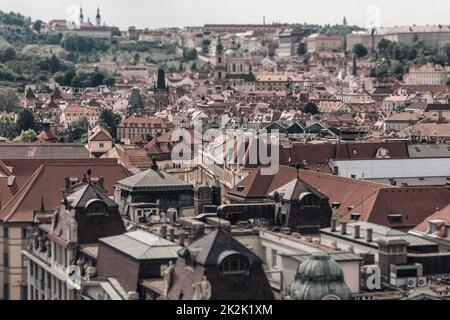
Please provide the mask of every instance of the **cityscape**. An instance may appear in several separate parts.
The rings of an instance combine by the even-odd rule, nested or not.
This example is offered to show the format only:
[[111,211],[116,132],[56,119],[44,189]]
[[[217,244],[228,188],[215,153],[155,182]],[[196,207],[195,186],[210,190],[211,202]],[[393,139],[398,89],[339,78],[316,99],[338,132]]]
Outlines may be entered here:
[[[298,2],[299,17],[297,21],[286,3],[285,17],[279,15],[284,2],[263,1],[252,13],[250,0],[242,0],[242,8],[232,17],[219,1],[188,3],[171,9],[148,2],[144,10],[167,10],[162,17],[145,20],[140,13],[141,3],[117,19],[126,1],[72,4],[44,0],[37,12],[11,1],[0,6],[0,300],[103,300],[210,301],[264,301],[255,305],[238,305],[240,314],[270,314],[275,300],[352,300],[355,305],[370,300],[450,300],[450,27],[429,9],[420,17],[405,7],[398,21],[383,5],[372,4],[352,12],[351,1],[328,1],[331,7],[321,15]],[[216,311],[205,305],[192,310],[187,303],[176,314],[210,316]],[[217,13],[196,12],[202,6]],[[193,11],[183,12],[185,6],[192,6]]]

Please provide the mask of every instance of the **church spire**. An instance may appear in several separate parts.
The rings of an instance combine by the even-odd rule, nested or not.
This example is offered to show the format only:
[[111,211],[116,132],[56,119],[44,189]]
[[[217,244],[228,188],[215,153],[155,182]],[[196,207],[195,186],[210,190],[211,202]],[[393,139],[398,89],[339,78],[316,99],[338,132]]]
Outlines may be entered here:
[[96,23],[97,26],[101,26],[101,19],[100,10],[98,6],[97,8]]
[[80,5],[80,12],[79,17],[80,27],[84,22],[84,17],[82,8]]

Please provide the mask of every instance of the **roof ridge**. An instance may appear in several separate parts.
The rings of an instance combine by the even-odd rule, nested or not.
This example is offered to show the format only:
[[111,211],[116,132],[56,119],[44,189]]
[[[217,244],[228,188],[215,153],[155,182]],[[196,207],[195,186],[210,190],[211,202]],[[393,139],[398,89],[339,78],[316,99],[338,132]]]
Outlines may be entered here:
[[[34,184],[34,183],[44,170],[44,166],[42,163],[39,167],[16,194],[9,200],[5,206],[5,207],[0,210],[0,219],[6,222],[6,221],[10,219],[17,209],[23,200],[30,190],[30,189]],[[24,191],[18,199],[16,205],[12,208],[11,212],[2,218],[1,216],[1,212],[8,207],[9,204],[13,202],[16,198],[22,191],[23,189]]]

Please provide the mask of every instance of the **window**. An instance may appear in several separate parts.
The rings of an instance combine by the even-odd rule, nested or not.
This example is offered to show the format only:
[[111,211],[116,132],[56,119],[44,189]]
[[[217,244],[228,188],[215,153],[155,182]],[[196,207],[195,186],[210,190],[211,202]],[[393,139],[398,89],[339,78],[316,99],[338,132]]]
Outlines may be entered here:
[[244,273],[247,271],[248,267],[248,262],[243,256],[237,255],[231,255],[223,261],[222,266],[222,270],[224,274],[237,274]]
[[302,197],[301,195],[301,207],[320,207],[319,198],[311,194]]
[[398,224],[402,223],[402,215],[400,214],[389,214],[388,216],[388,220],[390,224]]
[[271,264],[272,268],[275,268],[277,265],[277,251],[273,249],[272,248],[271,255]]
[[102,202],[98,201],[89,205],[87,209],[89,215],[102,215],[107,213],[107,206]]
[[265,264],[266,262],[267,258],[266,254],[267,256],[267,248],[263,246],[261,246],[261,259],[262,259]]
[[104,148],[104,143],[99,143],[100,148]]

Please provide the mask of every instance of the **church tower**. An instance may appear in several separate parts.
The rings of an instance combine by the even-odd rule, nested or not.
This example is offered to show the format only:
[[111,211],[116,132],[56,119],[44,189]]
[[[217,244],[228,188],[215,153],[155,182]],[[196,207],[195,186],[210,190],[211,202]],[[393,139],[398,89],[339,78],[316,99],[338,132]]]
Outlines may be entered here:
[[166,84],[165,73],[163,69],[159,69],[158,72],[157,82],[154,88],[155,100],[155,106],[156,112],[160,112],[163,108],[167,107],[169,103],[169,88]]
[[215,52],[216,57],[216,61],[214,73],[214,78],[216,86],[217,88],[218,84],[220,87],[222,83],[226,77],[226,71],[224,57],[224,48],[221,42],[221,39],[219,35],[218,42],[216,48],[216,54]]
[[96,26],[99,26],[97,27],[101,26],[101,19],[100,10],[98,6],[97,10],[96,19]]
[[79,21],[80,27],[84,22],[84,17],[82,7],[80,7]]

